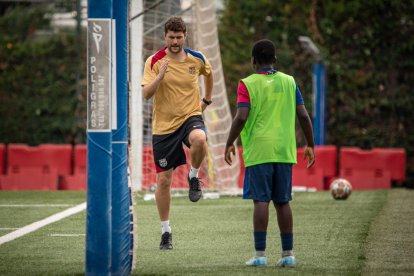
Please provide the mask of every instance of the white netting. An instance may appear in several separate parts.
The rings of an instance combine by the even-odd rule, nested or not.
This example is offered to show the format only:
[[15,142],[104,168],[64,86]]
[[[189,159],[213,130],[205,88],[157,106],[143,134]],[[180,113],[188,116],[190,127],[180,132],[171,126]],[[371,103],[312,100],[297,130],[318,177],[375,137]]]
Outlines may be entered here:
[[209,175],[218,190],[222,192],[236,192],[238,187],[238,182],[240,166],[239,161],[238,154],[234,157],[234,161],[231,167],[228,166],[223,157],[224,153],[225,145],[231,125],[232,119],[227,97],[223,74],[217,29],[216,16],[215,1],[205,1],[194,1],[193,12],[193,32],[195,48],[203,52],[212,65],[214,76],[213,103],[204,112],[204,117],[207,127],[209,150]]
[[[213,68],[214,79],[213,104],[208,107],[204,113],[204,117],[208,135],[209,153],[202,165],[201,175],[205,183],[204,189],[214,190],[224,193],[233,193],[238,191],[239,163],[238,155],[236,155],[234,164],[230,167],[223,160],[224,147],[232,120],[227,99],[221,63],[221,59],[217,32],[215,10],[215,2],[207,0],[197,1],[171,0],[173,1],[143,1],[142,32],[142,61],[138,63],[140,67],[136,76],[132,75],[131,78],[137,77],[140,82],[144,62],[148,57],[164,46],[164,23],[172,15],[181,16],[187,24],[187,47],[203,52],[210,62]],[[156,182],[156,176],[152,153],[152,136],[151,132],[152,100],[147,101],[140,99],[134,102],[131,107],[131,134],[141,132],[143,136],[131,142],[131,158],[130,163],[133,171],[142,168],[142,173],[132,173],[132,180],[138,190],[151,188]],[[181,166],[174,171],[172,188],[179,189],[188,187],[187,177],[189,165]],[[141,97],[141,90],[138,83],[132,84],[131,94],[137,93]],[[133,26],[131,26],[131,41],[134,41],[134,33]],[[134,72],[134,61],[131,57],[132,74]],[[142,102],[142,108],[133,106]],[[204,87],[201,82],[200,89],[203,93]],[[141,151],[142,146],[142,159],[137,151]],[[186,149],[187,158],[189,162],[189,153]],[[136,24],[134,19],[131,24]],[[136,116],[142,116],[138,120]]]

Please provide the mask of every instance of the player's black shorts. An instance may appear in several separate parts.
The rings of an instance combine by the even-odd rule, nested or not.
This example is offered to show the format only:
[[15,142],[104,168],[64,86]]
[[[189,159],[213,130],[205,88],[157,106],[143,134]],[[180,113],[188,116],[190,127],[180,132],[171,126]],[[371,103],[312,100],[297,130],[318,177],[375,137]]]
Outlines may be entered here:
[[172,168],[174,169],[181,165],[186,164],[186,156],[183,147],[183,143],[188,147],[190,147],[189,140],[189,135],[192,130],[197,129],[201,129],[205,131],[205,127],[203,119],[201,115],[198,115],[190,117],[181,125],[179,129],[172,133],[163,135],[153,135],[153,155],[157,173],[159,172],[166,171]]

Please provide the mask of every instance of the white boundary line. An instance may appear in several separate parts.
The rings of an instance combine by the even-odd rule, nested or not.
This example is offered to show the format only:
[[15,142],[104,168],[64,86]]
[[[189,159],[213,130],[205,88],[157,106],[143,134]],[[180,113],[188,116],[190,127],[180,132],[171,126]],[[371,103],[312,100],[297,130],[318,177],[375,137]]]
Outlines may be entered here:
[[0,204],[0,207],[67,207],[72,206],[71,204]]
[[0,245],[18,238],[25,235],[29,233],[37,230],[49,224],[53,223],[62,219],[80,212],[86,209],[86,202],[83,203],[78,205],[61,212],[55,214],[44,219],[23,227],[17,230],[0,237]]
[[83,236],[87,236],[84,234],[49,234],[50,237],[74,237]]

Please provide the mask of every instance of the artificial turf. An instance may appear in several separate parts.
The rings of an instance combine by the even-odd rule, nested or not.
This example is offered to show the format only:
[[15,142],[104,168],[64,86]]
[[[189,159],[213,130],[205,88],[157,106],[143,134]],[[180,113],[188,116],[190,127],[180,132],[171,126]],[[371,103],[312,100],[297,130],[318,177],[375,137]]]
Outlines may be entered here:
[[[294,250],[298,263],[295,269],[281,269],[273,266],[280,255],[281,246],[274,212],[272,210],[269,224],[267,244],[268,267],[262,268],[245,267],[244,263],[254,252],[252,225],[252,202],[238,197],[222,197],[218,199],[201,200],[197,203],[190,202],[187,197],[173,198],[170,218],[173,231],[174,250],[160,252],[159,245],[161,230],[155,201],[144,201],[142,194],[135,194],[135,206],[137,234],[136,239],[136,267],[132,275],[250,275],[254,274],[267,275],[372,275],[377,274],[410,275],[414,274],[414,268],[410,261],[414,258],[413,227],[411,223],[414,191],[402,189],[390,190],[354,191],[349,199],[342,201],[333,200],[328,192],[302,193],[295,193],[291,204],[294,216]],[[56,222],[11,242],[0,245],[0,275],[85,275],[85,211]],[[85,192],[0,192],[0,227],[5,229],[23,226],[46,217],[69,207],[4,207],[13,204],[62,204],[77,205],[85,200]],[[389,265],[387,253],[404,255],[398,265]],[[13,230],[0,230],[1,236]]]

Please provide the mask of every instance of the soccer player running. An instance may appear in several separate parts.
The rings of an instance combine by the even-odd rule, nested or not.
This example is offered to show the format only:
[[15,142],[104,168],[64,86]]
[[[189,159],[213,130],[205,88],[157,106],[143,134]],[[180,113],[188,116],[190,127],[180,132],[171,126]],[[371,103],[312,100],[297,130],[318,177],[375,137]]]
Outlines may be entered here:
[[[164,32],[165,47],[157,52],[146,60],[142,85],[144,98],[149,99],[154,96],[153,107],[152,138],[154,159],[157,175],[157,185],[155,193],[156,202],[162,227],[160,249],[172,249],[172,233],[170,225],[169,216],[171,201],[171,187],[173,170],[177,167],[186,163],[186,156],[183,148],[183,144],[190,148],[191,166],[188,177],[189,187],[189,199],[193,202],[197,202],[202,197],[202,191],[198,175],[199,169],[207,151],[206,135],[202,114],[206,107],[212,103],[213,76],[210,64],[203,54],[183,47],[186,39],[186,26],[181,17],[171,17],[166,21]],[[201,100],[198,85],[199,75],[204,75],[205,97]]]
[[293,254],[293,218],[289,202],[292,198],[292,165],[296,163],[296,152],[295,121],[297,116],[305,136],[307,144],[304,154],[304,159],[308,157],[308,168],[312,166],[315,162],[312,124],[304,104],[301,93],[293,77],[272,68],[276,61],[274,44],[269,40],[257,40],[252,49],[252,65],[256,72],[240,81],[238,88],[238,106],[236,115],[232,123],[224,154],[225,161],[231,165],[235,149],[234,143],[238,136],[241,136],[245,166],[245,173],[243,199],[252,199],[254,204],[253,220],[255,249],[255,256],[246,262],[246,266],[267,266],[266,247],[266,239],[269,216],[269,204],[272,200],[275,208],[279,227],[282,247],[282,257],[275,265],[283,267],[296,267],[296,260]]

